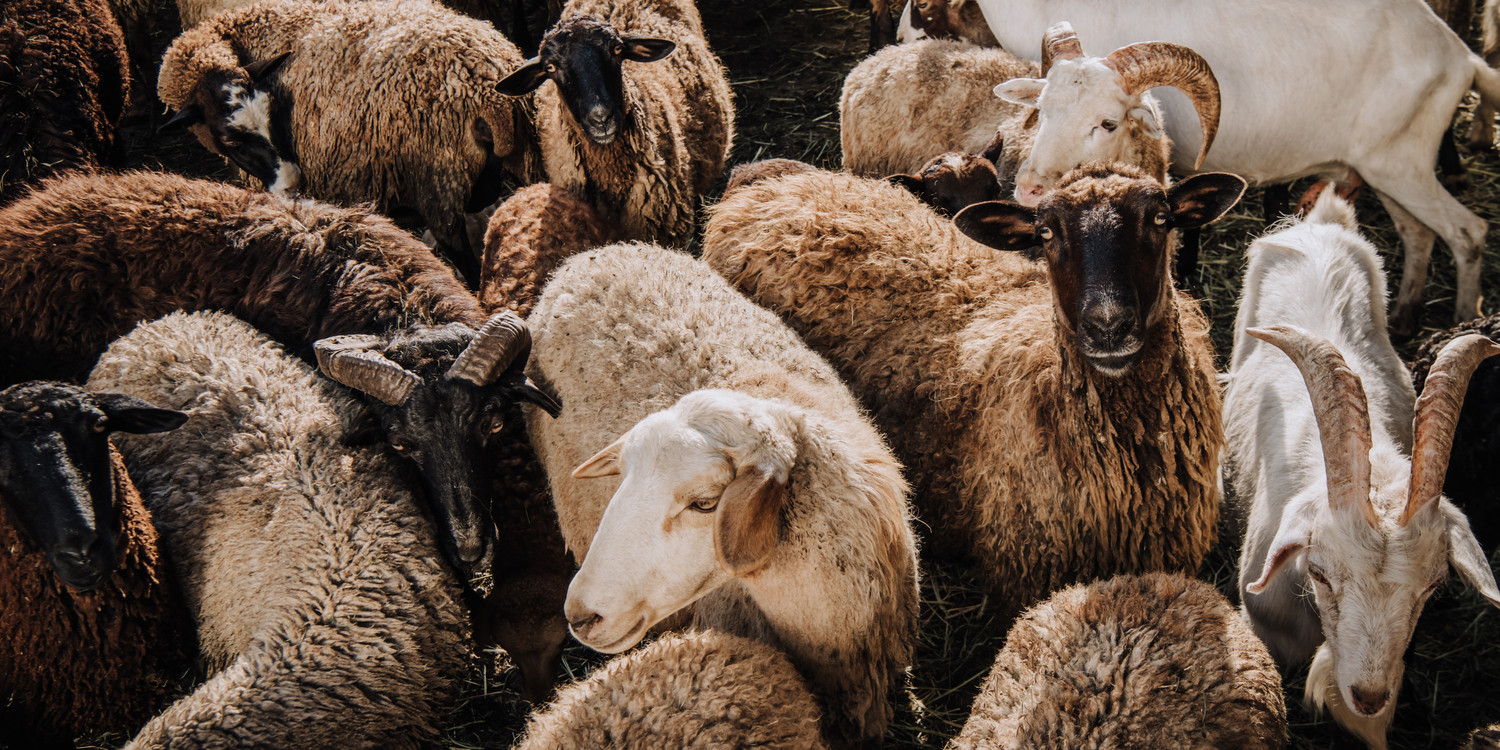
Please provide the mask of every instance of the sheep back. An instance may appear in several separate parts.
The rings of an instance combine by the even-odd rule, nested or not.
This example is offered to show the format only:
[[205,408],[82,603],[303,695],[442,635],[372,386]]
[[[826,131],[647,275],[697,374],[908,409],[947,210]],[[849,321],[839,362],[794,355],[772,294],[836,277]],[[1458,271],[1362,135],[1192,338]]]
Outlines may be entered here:
[[481,304],[492,314],[508,309],[523,317],[528,315],[548,277],[557,266],[576,252],[606,244],[614,233],[593,208],[569,191],[549,183],[538,183],[518,190],[497,208],[486,230],[479,296]]
[[1064,590],[1023,615],[1012,628],[961,734],[949,746],[950,750],[1092,747],[1234,749],[1280,748],[1286,744],[1286,726],[1280,676],[1268,652],[1229,602],[1208,584],[1179,575],[1124,576]]

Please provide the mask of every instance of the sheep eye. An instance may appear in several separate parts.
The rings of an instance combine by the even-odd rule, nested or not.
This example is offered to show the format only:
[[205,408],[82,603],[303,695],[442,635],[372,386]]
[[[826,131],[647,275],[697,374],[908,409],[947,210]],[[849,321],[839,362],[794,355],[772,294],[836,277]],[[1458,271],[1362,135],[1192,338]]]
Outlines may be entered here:
[[1319,584],[1325,587],[1329,587],[1329,582],[1321,569],[1315,566],[1310,566],[1308,570],[1309,575]]
[[1168,218],[1167,214],[1164,212],[1158,212],[1154,218],[1154,223],[1158,226],[1162,226],[1166,225]]
[[619,56],[623,54],[624,49],[623,45],[615,45],[613,52],[614,55]]
[[1048,227],[1041,227],[1038,232],[1039,235],[1042,240],[1049,240],[1053,238],[1054,234],[1052,230]]
[[548,74],[556,73],[557,69],[556,64],[548,63],[545,69]]
[[715,510],[719,502],[719,496],[714,496],[710,497],[701,497],[694,500],[688,507],[695,512],[704,513],[709,513]]
[[495,434],[501,431],[505,423],[502,414],[492,414],[487,417],[483,427],[484,431],[488,434]]
[[406,449],[406,444],[398,442],[394,442],[390,445],[395,451],[400,452],[404,452]]
[[1101,126],[1105,131],[1112,132],[1117,128],[1118,122],[1112,119],[1106,119],[1101,124]]
[[91,429],[97,433],[102,433],[106,431],[108,419],[107,416],[101,416],[93,422]]

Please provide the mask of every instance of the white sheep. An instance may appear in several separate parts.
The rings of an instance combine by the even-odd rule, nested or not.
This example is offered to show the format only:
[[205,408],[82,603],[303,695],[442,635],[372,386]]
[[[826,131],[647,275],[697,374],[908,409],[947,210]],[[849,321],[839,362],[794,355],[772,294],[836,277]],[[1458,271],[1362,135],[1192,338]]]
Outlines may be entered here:
[[769,312],[748,301],[703,263],[677,251],[628,243],[576,255],[557,270],[529,318],[535,327],[534,375],[568,394],[573,405],[556,420],[529,420],[533,443],[546,468],[566,541],[583,565],[570,587],[566,609],[575,636],[594,649],[615,654],[637,643],[653,625],[685,609],[695,624],[774,643],[785,651],[823,704],[826,739],[837,748],[881,738],[892,715],[889,696],[912,657],[916,634],[917,570],[904,483],[897,462],[833,369]]
[[1305,690],[1308,702],[1331,707],[1335,719],[1373,747],[1383,748],[1403,670],[1402,657],[1426,598],[1442,583],[1450,567],[1494,604],[1500,605],[1500,591],[1463,514],[1440,494],[1455,422],[1468,378],[1480,360],[1499,349],[1480,336],[1465,336],[1448,345],[1434,363],[1420,403],[1386,332],[1384,276],[1374,247],[1359,236],[1352,208],[1327,190],[1307,218],[1259,239],[1250,248],[1224,410],[1227,443],[1223,468],[1226,488],[1249,513],[1238,580],[1245,611],[1254,629],[1284,669],[1314,659]]

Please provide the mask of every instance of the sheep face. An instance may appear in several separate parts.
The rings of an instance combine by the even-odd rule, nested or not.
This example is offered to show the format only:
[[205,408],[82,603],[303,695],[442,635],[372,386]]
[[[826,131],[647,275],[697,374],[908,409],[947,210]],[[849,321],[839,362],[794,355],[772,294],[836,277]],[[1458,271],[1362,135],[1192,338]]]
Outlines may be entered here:
[[518,97],[532,91],[549,79],[554,82],[575,126],[593,143],[606,146],[616,138],[625,121],[622,68],[625,61],[645,63],[661,60],[675,48],[675,43],[665,40],[621,35],[608,23],[586,16],[576,16],[562,20],[544,35],[538,55],[496,85],[500,93]]
[[116,394],[94,394],[64,383],[35,381],[0,390],[0,494],[17,524],[46,554],[58,578],[75,589],[92,590],[102,583],[116,567],[116,537],[120,530],[118,501],[115,496],[108,435],[112,432],[149,433],[172,430],[188,419],[183,412],[159,409],[132,397]]
[[787,407],[731,391],[705,390],[691,393],[669,409],[649,416],[574,471],[579,480],[621,474],[621,483],[607,507],[582,566],[569,588],[565,609],[573,634],[587,646],[606,653],[617,653],[635,645],[651,626],[734,578],[752,576],[771,561],[779,543],[788,477],[795,455],[794,440],[799,419]]
[[191,92],[192,102],[180,110],[161,127],[187,124],[205,147],[227,159],[263,184],[269,192],[287,198],[300,184],[301,178],[284,97],[275,85],[275,74],[289,57],[289,53],[248,65],[243,72],[214,71],[204,76]]
[[[950,152],[933,158],[916,175],[898,174],[886,178],[891,182],[908,190],[944,216],[953,216],[967,206],[1000,198],[1000,187],[992,156]],[[996,152],[1001,143],[996,141]]]
[[1111,378],[1126,375],[1155,331],[1174,309],[1169,265],[1172,229],[1199,227],[1218,218],[1237,202],[1246,185],[1240,177],[1224,174],[1198,174],[1168,189],[1137,170],[1119,165],[1093,164],[1074,171],[1035,210],[999,201],[976,204],[961,211],[954,220],[959,229],[974,240],[999,249],[1017,249],[1042,244],[1054,293],[1055,315],[1061,334],[1072,339],[1078,351],[1095,370]]

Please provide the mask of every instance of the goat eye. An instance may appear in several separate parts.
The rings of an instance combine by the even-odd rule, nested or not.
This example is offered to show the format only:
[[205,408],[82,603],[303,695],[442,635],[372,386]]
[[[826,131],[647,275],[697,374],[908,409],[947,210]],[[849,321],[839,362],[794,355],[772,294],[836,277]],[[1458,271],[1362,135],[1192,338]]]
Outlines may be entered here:
[[1038,230],[1038,234],[1043,241],[1053,239],[1054,234],[1052,230],[1048,227],[1043,227]]
[[1308,570],[1309,575],[1318,583],[1323,586],[1329,587],[1329,582],[1321,569],[1315,566],[1310,566]]
[[1101,123],[1101,127],[1106,131],[1111,132],[1117,128],[1118,122],[1112,119],[1106,119]]
[[719,502],[719,496],[713,496],[711,497],[701,497],[694,500],[688,507],[695,512],[706,513],[714,512]]
[[1154,218],[1154,223],[1159,226],[1165,226],[1168,220],[1168,215],[1164,212],[1158,212]]

